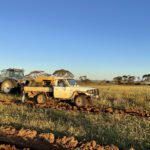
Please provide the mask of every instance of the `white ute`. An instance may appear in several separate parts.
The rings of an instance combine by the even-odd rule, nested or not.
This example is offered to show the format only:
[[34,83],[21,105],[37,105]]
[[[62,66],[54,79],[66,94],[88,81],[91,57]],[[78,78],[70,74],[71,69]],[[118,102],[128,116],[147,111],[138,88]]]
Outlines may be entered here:
[[99,90],[95,88],[79,86],[76,81],[77,80],[72,79],[59,77],[53,76],[40,76],[36,78],[33,85],[32,83],[25,87],[24,88],[24,95],[23,102],[26,96],[27,97],[32,98],[36,97],[37,104],[38,103],[44,103],[47,99],[47,98],[51,97],[55,99],[64,100],[72,100],[78,107],[82,107],[90,104],[91,105],[93,99],[98,99],[99,97]]

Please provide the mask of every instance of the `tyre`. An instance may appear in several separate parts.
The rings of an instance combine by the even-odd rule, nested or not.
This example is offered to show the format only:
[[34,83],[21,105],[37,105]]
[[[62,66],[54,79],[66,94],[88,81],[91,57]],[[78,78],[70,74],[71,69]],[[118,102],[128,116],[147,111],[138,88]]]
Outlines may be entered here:
[[88,101],[85,95],[80,95],[76,97],[75,102],[76,106],[79,107],[85,107],[86,106]]
[[5,93],[6,94],[12,93],[11,92],[15,87],[15,82],[14,84],[13,80],[6,80],[2,83],[1,87],[1,91]]
[[39,94],[36,99],[37,103],[40,104],[44,104],[46,101],[46,96],[43,94]]

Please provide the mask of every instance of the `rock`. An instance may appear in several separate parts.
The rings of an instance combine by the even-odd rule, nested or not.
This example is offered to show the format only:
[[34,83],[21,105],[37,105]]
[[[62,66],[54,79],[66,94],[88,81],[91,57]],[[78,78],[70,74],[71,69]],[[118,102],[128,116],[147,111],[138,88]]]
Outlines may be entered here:
[[96,141],[92,140],[94,141],[91,141],[91,145],[94,149],[95,148],[97,144]]
[[120,149],[116,146],[114,145],[111,145],[111,150],[118,150]]
[[130,148],[129,150],[136,150],[134,148]]
[[45,133],[41,134],[40,133],[39,137],[44,139],[48,141],[50,142],[48,143],[52,143],[51,144],[55,142],[55,138],[54,134],[50,133],[44,134]]
[[21,136],[20,137],[34,139],[37,135],[37,131],[33,130],[33,131],[26,129],[28,130],[21,129],[18,134],[17,136]]
[[56,143],[60,144],[66,147],[67,148],[74,148],[78,145],[78,141],[73,137],[68,137],[64,136],[61,140],[59,137],[56,141]]
[[113,145],[109,146],[105,146],[105,150],[119,150],[119,148],[117,146]]
[[97,145],[96,150],[105,150],[104,147],[100,146],[101,145]]
[[68,144],[68,148],[74,148],[78,145],[78,141],[74,139],[76,138],[72,137],[69,139],[67,146]]
[[111,113],[113,113],[113,108],[109,107],[111,108],[107,108],[106,111],[106,112]]
[[0,150],[17,150],[15,146],[6,145],[2,144],[4,145],[0,145]]
[[8,128],[3,127],[1,129],[0,127],[0,132],[4,133],[8,135],[14,135],[16,133],[16,129],[11,127],[6,127]]

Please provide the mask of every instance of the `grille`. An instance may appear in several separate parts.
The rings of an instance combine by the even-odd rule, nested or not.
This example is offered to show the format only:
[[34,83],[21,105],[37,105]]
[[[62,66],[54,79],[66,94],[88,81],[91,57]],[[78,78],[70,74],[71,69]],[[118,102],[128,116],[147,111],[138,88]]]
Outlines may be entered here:
[[92,93],[95,95],[93,96],[99,96],[99,90],[97,89],[93,90],[92,89]]

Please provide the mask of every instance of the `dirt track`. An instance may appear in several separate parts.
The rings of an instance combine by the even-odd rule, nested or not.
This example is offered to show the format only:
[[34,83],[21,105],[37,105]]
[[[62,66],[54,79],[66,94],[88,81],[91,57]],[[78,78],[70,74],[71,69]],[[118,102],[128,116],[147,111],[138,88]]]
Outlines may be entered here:
[[113,114],[113,113],[117,114],[121,114],[125,115],[126,114],[134,116],[149,118],[150,118],[150,113],[149,111],[145,111],[137,109],[133,108],[135,109],[124,109],[116,108],[105,106],[101,106],[97,107],[93,106],[91,107],[77,108],[77,107],[71,104],[65,102],[61,102],[53,100],[48,100],[46,104],[36,104],[32,101],[27,101],[27,102],[23,104],[24,103],[20,103],[22,102],[18,100],[0,100],[0,103],[3,103],[5,105],[9,105],[13,103],[19,106],[24,105],[25,105],[38,108],[43,108],[47,109],[49,108],[61,110],[74,111],[78,111],[98,114],[99,113],[106,113]]
[[96,143],[96,141],[84,142],[80,142],[74,137],[67,137],[65,136],[61,138],[59,137],[54,137],[56,136],[52,133],[46,133],[38,134],[37,131],[33,130],[24,129],[18,130],[12,127],[0,127],[0,143],[9,143],[9,145],[3,145],[5,144],[0,145],[0,150],[14,150],[21,149],[28,150],[32,149],[39,150],[68,150],[72,149],[81,150],[119,150],[119,148],[118,147],[113,145],[109,146],[102,146]]

